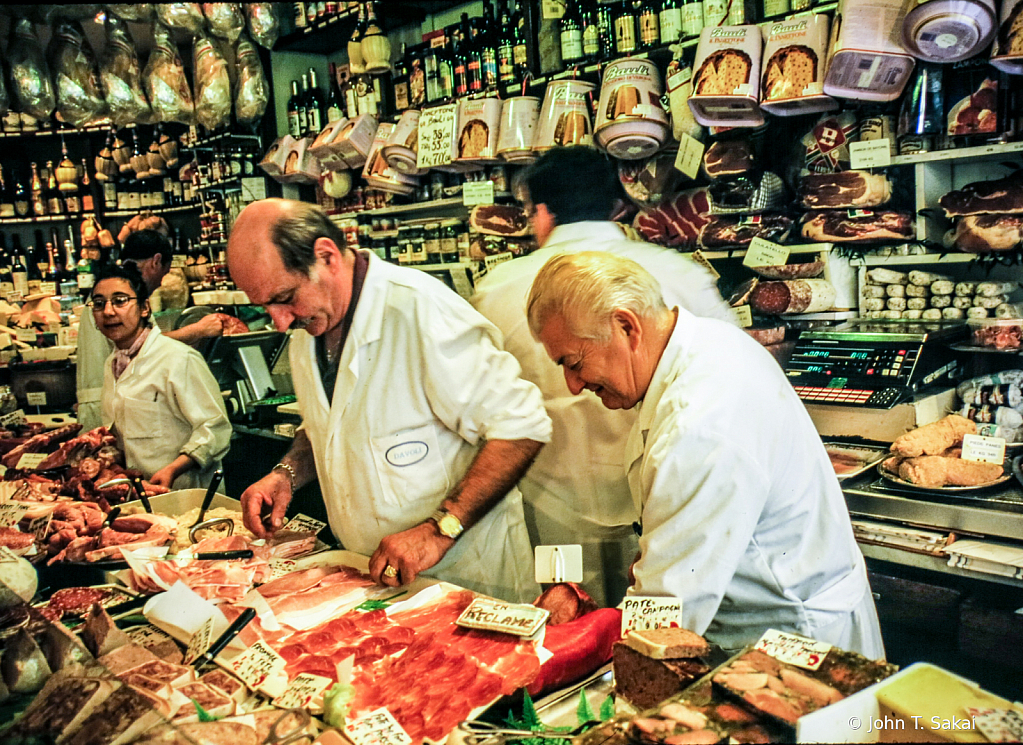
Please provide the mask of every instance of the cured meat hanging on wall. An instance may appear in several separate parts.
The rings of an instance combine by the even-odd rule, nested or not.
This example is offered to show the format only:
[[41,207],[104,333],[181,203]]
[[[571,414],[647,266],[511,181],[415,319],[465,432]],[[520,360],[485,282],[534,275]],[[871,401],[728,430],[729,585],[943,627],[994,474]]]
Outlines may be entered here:
[[241,124],[255,124],[263,115],[268,105],[269,93],[269,85],[265,75],[255,45],[243,34],[239,39],[236,49],[236,66],[237,74],[235,100],[235,118]]
[[49,69],[41,46],[32,23],[25,19],[19,19],[12,26],[7,51],[7,59],[10,65],[11,91],[15,103],[20,111],[28,114],[36,119],[47,119],[53,112],[55,105],[55,97]]
[[176,45],[172,39],[170,29],[162,24],[155,24],[154,29],[154,46],[146,66],[143,77],[146,93],[157,121],[174,121],[185,124],[193,124],[194,114],[194,107],[192,95],[182,61]]
[[200,5],[196,3],[155,3],[157,17],[160,22],[170,28],[182,29],[193,35],[198,35],[202,33],[205,20]]
[[244,11],[248,24],[249,32],[255,42],[267,49],[272,49],[277,40],[279,33],[279,22],[274,3],[245,3]]
[[215,36],[225,39],[232,44],[236,42],[245,27],[245,21],[238,3],[219,2],[215,3],[202,3],[202,9],[208,23],[210,31]]
[[56,27],[49,49],[49,61],[54,78],[56,93],[56,117],[74,127],[82,127],[100,115],[106,106],[94,57],[78,23],[62,22]]
[[100,75],[102,84],[106,94],[106,101],[111,118],[117,126],[122,127],[132,123],[147,123],[152,120],[153,113],[142,89],[139,63],[133,42],[126,24],[113,13],[108,13],[105,23],[107,42],[100,64]]
[[214,130],[229,123],[232,103],[230,80],[226,62],[210,37],[202,35],[194,40],[193,55],[195,110],[197,121],[209,130]]

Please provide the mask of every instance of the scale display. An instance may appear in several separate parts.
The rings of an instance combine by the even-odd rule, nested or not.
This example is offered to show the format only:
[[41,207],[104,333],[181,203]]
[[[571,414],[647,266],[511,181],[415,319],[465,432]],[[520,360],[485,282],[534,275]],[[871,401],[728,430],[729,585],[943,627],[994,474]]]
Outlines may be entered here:
[[957,368],[954,355],[947,347],[947,342],[964,334],[964,326],[948,327],[937,325],[935,329],[910,329],[903,325],[894,328],[872,324],[868,327],[854,322],[837,328],[807,331],[801,335],[785,368],[786,374],[799,396],[806,402],[885,408],[890,408],[922,387],[950,374]]

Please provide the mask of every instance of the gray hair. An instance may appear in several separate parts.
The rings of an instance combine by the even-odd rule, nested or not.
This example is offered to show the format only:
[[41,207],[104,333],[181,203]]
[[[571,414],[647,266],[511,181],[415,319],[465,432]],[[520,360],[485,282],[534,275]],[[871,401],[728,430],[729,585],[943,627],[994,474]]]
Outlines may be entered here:
[[333,241],[341,252],[345,251],[346,243],[343,231],[333,223],[323,210],[315,205],[302,202],[290,202],[284,216],[278,219],[271,228],[270,235],[272,241],[278,250],[284,266],[290,271],[299,272],[307,276],[316,262],[314,244],[318,238],[325,237]]
[[564,318],[571,333],[580,338],[606,341],[611,338],[612,318],[615,309],[628,309],[641,318],[651,318],[667,311],[658,281],[635,261],[604,252],[580,252],[559,255],[547,262],[536,276],[527,300],[528,323],[533,336],[537,337],[553,316]]

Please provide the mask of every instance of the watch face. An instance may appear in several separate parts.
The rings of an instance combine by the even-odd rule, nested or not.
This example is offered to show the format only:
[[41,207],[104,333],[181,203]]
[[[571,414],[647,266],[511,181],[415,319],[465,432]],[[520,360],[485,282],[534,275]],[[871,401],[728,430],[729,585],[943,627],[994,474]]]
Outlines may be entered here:
[[438,523],[438,526],[440,530],[445,536],[454,538],[458,536],[461,531],[461,525],[459,520],[454,515],[448,514],[442,517]]

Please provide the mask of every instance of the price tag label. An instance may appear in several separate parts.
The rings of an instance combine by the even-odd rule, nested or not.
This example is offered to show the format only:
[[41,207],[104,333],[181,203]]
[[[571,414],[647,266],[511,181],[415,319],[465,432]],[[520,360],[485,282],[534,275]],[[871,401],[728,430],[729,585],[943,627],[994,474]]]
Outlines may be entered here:
[[466,182],[463,186],[463,203],[465,206],[486,205],[490,205],[494,203],[494,185],[492,180],[475,182]]
[[19,502],[4,502],[0,504],[0,527],[10,527],[19,523],[22,518],[27,513],[29,506]]
[[43,406],[47,405],[47,396],[45,391],[40,391],[36,392],[26,392],[27,404],[34,406]]
[[0,563],[18,562],[19,557],[12,552],[11,549],[6,546],[0,546]]
[[21,425],[26,423],[27,419],[24,410],[19,409],[2,416],[0,416],[0,426],[7,427],[12,427]]
[[972,720],[973,727],[978,730],[992,743],[1016,743],[1023,742],[1023,718],[1018,711],[1005,709],[966,707],[967,714]]
[[781,662],[812,670],[817,670],[823,662],[832,645],[797,635],[776,630],[768,629],[757,643],[755,648]]
[[287,522],[286,527],[288,530],[301,533],[311,533],[318,534],[327,524],[303,514],[299,514]]
[[272,700],[273,705],[284,709],[299,708],[308,708],[313,700],[325,691],[334,681],[326,677],[308,673],[300,673],[290,682],[285,692]]
[[562,0],[542,0],[541,7],[543,20],[553,20],[562,18],[565,13],[565,2]]
[[256,689],[265,682],[268,678],[277,674],[285,668],[287,662],[261,640],[260,639],[229,663],[236,675],[251,689]]
[[196,631],[190,639],[186,652],[184,660],[184,664],[189,665],[197,659],[208,650],[213,639],[214,616],[210,616]]
[[133,642],[145,648],[150,649],[169,643],[173,644],[177,644],[168,634],[150,625],[141,625],[126,630],[126,632]]
[[688,65],[673,72],[669,72],[665,81],[666,89],[670,92],[672,92],[692,79],[692,68]]
[[29,531],[35,535],[37,542],[41,542],[45,539],[48,532],[50,522],[52,518],[52,513],[46,515],[30,521],[29,526]]
[[735,307],[732,309],[741,328],[748,328],[752,326],[752,315],[750,306],[748,304]]
[[683,132],[675,162],[675,168],[694,181],[698,177],[704,151],[704,144],[687,134]]
[[525,604],[512,604],[480,597],[475,599],[465,610],[457,620],[455,624],[468,628],[490,630],[525,637],[532,636],[545,624],[549,616],[549,611]]
[[891,143],[888,138],[849,143],[851,169],[866,169],[891,165]]
[[511,252],[502,252],[502,253],[485,256],[484,263],[488,273],[493,267],[511,260],[515,257]]
[[5,299],[8,303],[14,304],[18,304],[23,302],[23,294],[15,291],[16,292],[10,292],[6,294]]
[[422,112],[419,125],[419,138],[417,160],[417,168],[422,170],[452,163],[452,146],[455,128],[456,111],[457,105],[451,104],[427,109]]
[[53,282],[42,282],[40,285],[40,292],[45,295],[49,295],[52,296],[57,295],[57,284]]
[[749,267],[782,265],[786,263],[790,252],[790,248],[763,239],[756,236],[751,242],[742,265]]
[[32,470],[36,468],[47,459],[48,454],[44,453],[27,453],[21,456],[21,457],[16,465],[16,469],[21,470]]
[[30,328],[28,329],[17,329],[15,335],[17,340],[29,343],[34,343],[38,337],[35,329]]
[[270,574],[268,582],[279,578],[295,570],[297,566],[297,562],[290,559],[274,559],[269,562]]
[[713,275],[715,279],[720,279],[720,274],[706,258],[699,249],[695,249],[690,255],[691,259],[698,264],[703,267]]
[[964,435],[961,458],[965,460],[1002,465],[1004,461],[1006,441],[1002,438],[970,434]]
[[623,611],[621,633],[623,637],[630,631],[661,628],[682,627],[682,599],[673,597],[641,596],[626,596],[618,607]]
[[412,739],[405,731],[386,708],[381,707],[367,715],[353,721],[345,726],[345,732],[355,745],[411,745]]
[[183,268],[186,266],[187,256],[180,254],[172,254],[171,268]]

